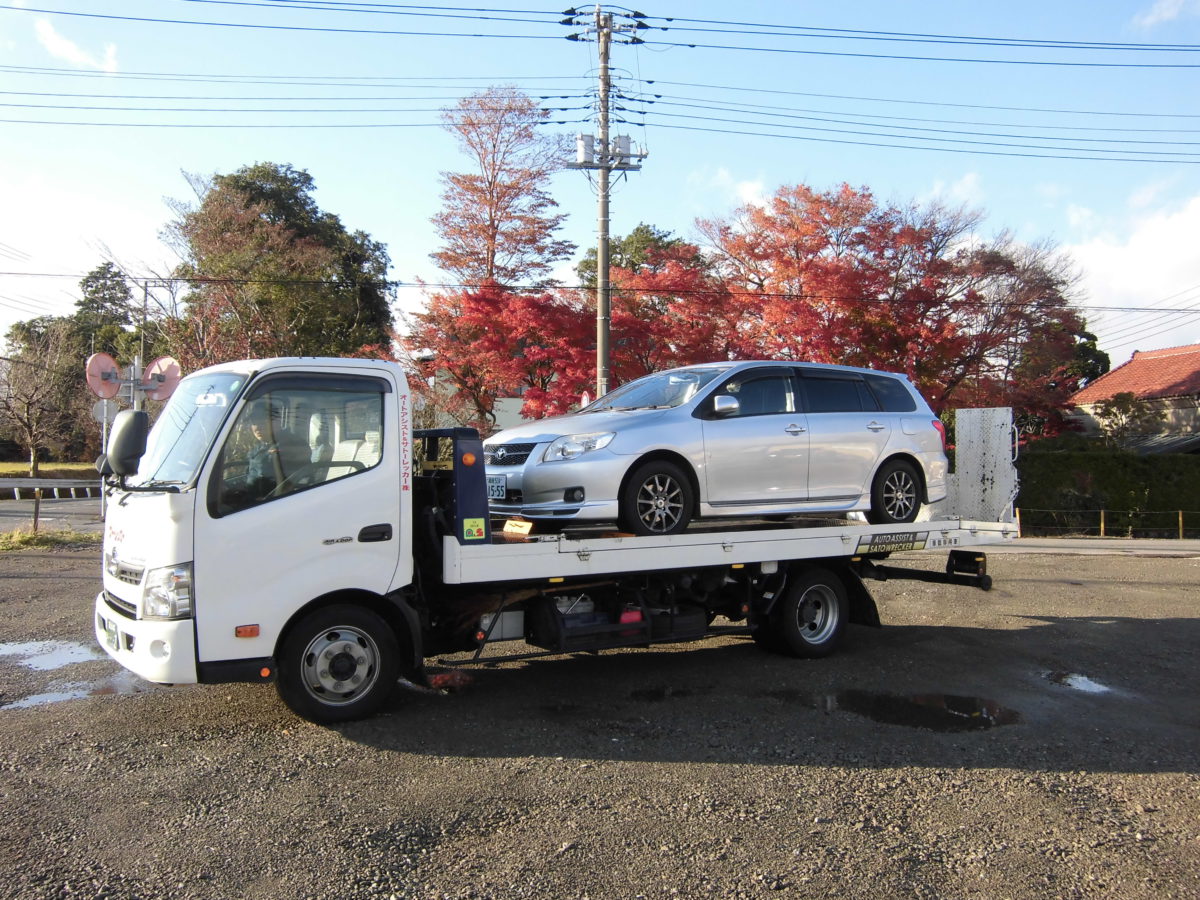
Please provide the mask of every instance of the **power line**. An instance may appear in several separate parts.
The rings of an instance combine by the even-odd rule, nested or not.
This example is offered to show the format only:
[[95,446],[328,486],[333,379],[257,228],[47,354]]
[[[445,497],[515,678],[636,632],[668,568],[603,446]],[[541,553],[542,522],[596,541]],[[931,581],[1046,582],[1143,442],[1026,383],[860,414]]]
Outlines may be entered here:
[[643,18],[674,23],[679,22],[765,29],[788,29],[789,33],[816,33],[820,36],[834,36],[859,39],[891,40],[941,42],[945,41],[995,43],[1010,45],[1066,47],[1088,49],[1180,50],[1199,50],[1200,46],[1192,44],[1156,44],[1117,42],[1088,42],[1058,39],[1013,38],[990,36],[951,35],[928,33],[918,33],[776,24],[771,24],[679,17],[644,16]]
[[649,85],[662,84],[679,87],[687,87],[764,94],[808,97],[894,104],[903,104],[996,111],[1028,112],[1093,116],[1200,119],[1200,114],[1139,112],[1102,110],[1086,110],[1043,107],[1025,107],[958,103],[900,98],[874,97],[857,95],[831,94],[742,86],[705,84],[701,83],[649,79],[644,82]]
[[656,127],[661,128],[711,134],[729,134],[753,137],[767,137],[789,140],[882,148],[1003,157],[1113,162],[1191,165],[1200,164],[1200,160],[1178,159],[1162,159],[1150,157],[1083,155],[1068,153],[1033,153],[961,148],[935,145],[930,146],[835,138],[768,132],[714,128],[656,123]]
[[1200,68],[1200,63],[1149,63],[1007,59],[1000,58],[924,56],[895,54],[882,54],[783,47],[765,47],[644,40],[646,46],[658,46],[670,48],[705,49],[812,56],[911,61],[984,64],[995,65],[1084,68],[1145,69],[1191,69]]
[[[27,7],[0,7],[0,10],[12,10],[91,19],[156,24],[167,24],[254,30],[263,30],[300,33],[323,33],[386,36],[451,37],[495,38],[537,40],[562,40],[560,35],[540,35],[466,32],[439,32],[383,29],[347,28],[251,23],[222,22],[129,16]],[[485,17],[490,21],[523,21],[505,19],[497,17]],[[557,24],[548,20],[546,24]]]
[[940,124],[974,125],[988,127],[1014,127],[1076,131],[1127,133],[1200,133],[1200,128],[1132,128],[1108,126],[1076,126],[1057,124],[1047,125],[1025,122],[1021,123],[886,115],[860,112],[840,112],[833,110],[748,103],[669,94],[654,94],[651,98],[637,97],[626,98],[631,102],[650,104],[664,103],[677,106],[688,106],[688,103],[679,103],[670,101],[694,101],[696,108],[759,114],[758,110],[778,111],[792,114],[803,113],[822,113],[855,117],[863,119],[876,119],[905,122],[922,122]]

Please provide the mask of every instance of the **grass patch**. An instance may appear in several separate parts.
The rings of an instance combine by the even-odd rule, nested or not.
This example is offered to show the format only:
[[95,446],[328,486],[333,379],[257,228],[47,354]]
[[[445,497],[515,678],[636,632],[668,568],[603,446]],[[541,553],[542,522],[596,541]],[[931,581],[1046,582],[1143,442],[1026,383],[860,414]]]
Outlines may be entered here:
[[[67,478],[71,479],[90,478],[100,478],[93,463],[83,462],[55,462],[39,464],[38,477],[47,478]],[[0,462],[0,477],[11,478],[22,478],[29,477],[28,462]]]
[[0,533],[0,552],[36,549],[45,549],[49,550],[62,549],[72,550],[99,547],[102,543],[101,533],[83,532],[69,529],[61,530],[42,529],[35,533],[28,528],[19,528],[12,531]]

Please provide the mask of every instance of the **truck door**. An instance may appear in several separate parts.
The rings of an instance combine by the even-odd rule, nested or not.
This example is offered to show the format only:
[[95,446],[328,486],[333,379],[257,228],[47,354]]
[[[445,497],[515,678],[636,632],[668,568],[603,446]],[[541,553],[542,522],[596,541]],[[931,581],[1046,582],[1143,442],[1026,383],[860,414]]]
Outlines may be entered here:
[[253,383],[200,480],[194,523],[194,592],[200,662],[271,657],[281,628],[291,614],[308,602],[337,590],[360,590],[382,595],[391,589],[397,571],[401,507],[400,438],[391,380],[364,374],[316,373],[270,373]]

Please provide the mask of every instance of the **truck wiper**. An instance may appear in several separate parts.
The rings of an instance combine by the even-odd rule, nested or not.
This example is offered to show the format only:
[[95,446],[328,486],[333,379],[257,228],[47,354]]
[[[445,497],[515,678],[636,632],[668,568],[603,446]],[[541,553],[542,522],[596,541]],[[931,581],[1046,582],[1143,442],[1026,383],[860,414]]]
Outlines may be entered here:
[[105,482],[108,487],[127,492],[149,492],[181,493],[179,485],[185,483],[180,481],[151,481],[137,486],[127,484],[123,477],[114,481],[110,479]]

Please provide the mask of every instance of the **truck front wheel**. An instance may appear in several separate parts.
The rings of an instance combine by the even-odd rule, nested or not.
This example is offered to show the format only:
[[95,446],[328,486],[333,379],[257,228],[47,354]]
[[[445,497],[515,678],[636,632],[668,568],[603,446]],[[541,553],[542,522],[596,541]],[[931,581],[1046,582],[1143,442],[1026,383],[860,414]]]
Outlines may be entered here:
[[397,683],[399,650],[394,632],[380,616],[366,608],[349,605],[335,605],[316,610],[297,623],[286,636],[278,658],[277,689],[284,702],[301,717],[320,724],[346,721],[371,715],[392,695]]

